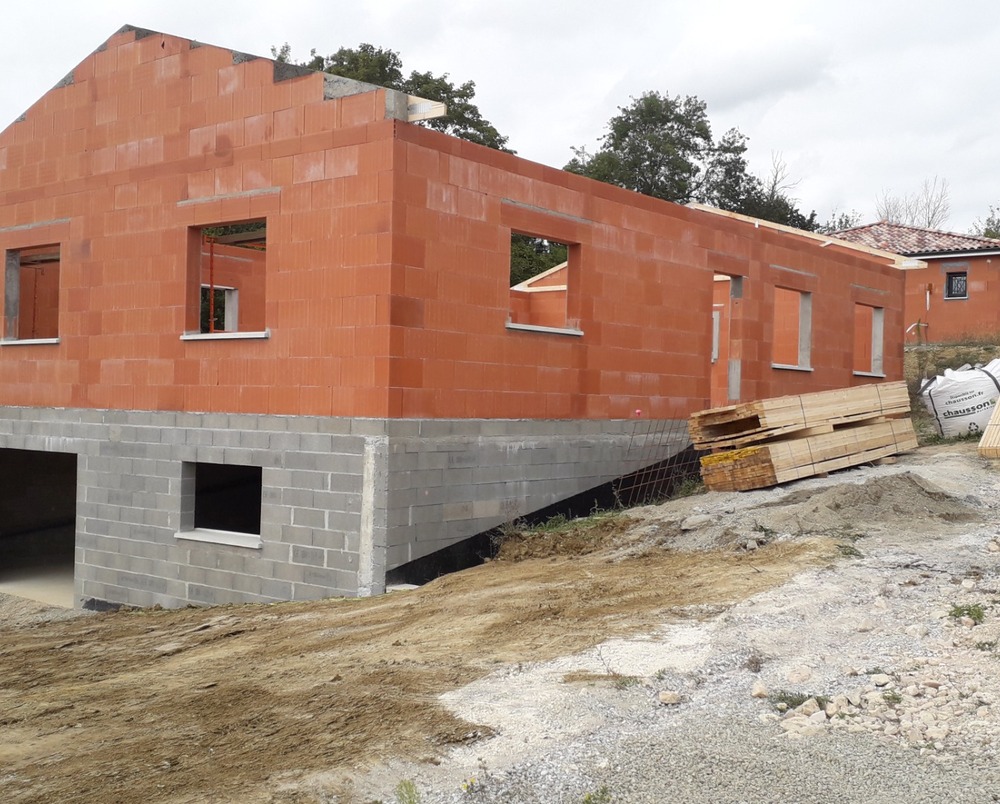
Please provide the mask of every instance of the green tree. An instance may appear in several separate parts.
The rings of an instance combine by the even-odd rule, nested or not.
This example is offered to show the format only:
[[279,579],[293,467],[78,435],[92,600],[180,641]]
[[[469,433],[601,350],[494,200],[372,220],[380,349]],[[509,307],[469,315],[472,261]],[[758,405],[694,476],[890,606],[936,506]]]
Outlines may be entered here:
[[817,224],[814,213],[803,215],[787,192],[795,183],[788,182],[784,164],[777,160],[771,176],[762,179],[750,173],[746,156],[748,138],[735,128],[726,132],[718,142],[714,141],[705,102],[695,97],[673,97],[656,92],[646,92],[612,117],[598,151],[591,154],[583,148],[573,148],[574,156],[566,166],[566,170],[679,204],[697,201],[728,210],[800,228],[813,229]]
[[[314,48],[307,61],[299,62],[299,66],[401,91],[433,101],[443,102],[447,108],[447,115],[422,122],[424,126],[495,149],[513,153],[507,146],[508,138],[500,134],[492,124],[484,118],[475,102],[475,83],[471,80],[457,85],[451,81],[448,74],[436,75],[430,72],[413,71],[406,77],[398,52],[363,43],[355,48],[342,47],[330,56],[321,56]],[[292,63],[291,47],[287,43],[280,48],[272,48],[272,53],[276,60]]]
[[974,222],[970,233],[977,236],[998,239],[1000,239],[1000,208],[991,204],[989,207],[989,213],[985,219],[977,218]]
[[519,234],[513,234],[511,240],[510,284],[513,286],[566,261],[568,251],[566,245],[552,241]]
[[647,92],[636,98],[609,121],[607,133],[602,137],[600,150],[591,156],[582,149],[575,149],[576,155],[564,169],[661,199],[683,203],[693,200],[698,193],[707,158],[714,148],[704,102],[695,97],[674,97],[656,92]]
[[748,138],[735,128],[729,130],[716,145],[713,153],[708,161],[704,183],[698,195],[698,201],[726,210],[750,214],[747,210],[764,193],[761,181],[749,171],[746,155]]

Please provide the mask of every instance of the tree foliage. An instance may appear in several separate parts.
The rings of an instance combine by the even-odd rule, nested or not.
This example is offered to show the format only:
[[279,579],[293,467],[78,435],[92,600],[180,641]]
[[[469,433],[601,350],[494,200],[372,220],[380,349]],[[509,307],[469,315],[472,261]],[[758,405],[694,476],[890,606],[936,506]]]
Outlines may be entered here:
[[694,199],[701,184],[707,158],[714,148],[704,102],[694,97],[673,97],[655,92],[646,92],[610,119],[599,151],[591,156],[580,149],[565,169],[661,199],[683,203]]
[[787,191],[795,185],[788,181],[784,163],[777,160],[771,175],[762,179],[750,173],[746,156],[748,138],[736,129],[730,129],[717,142],[713,138],[705,102],[695,97],[674,97],[656,92],[646,92],[610,119],[598,151],[592,154],[581,148],[574,148],[574,158],[565,166],[566,170],[679,204],[698,201],[727,210],[800,228],[813,229],[817,224],[814,212],[807,216],[800,212]]
[[568,250],[566,245],[552,241],[520,234],[513,234],[511,240],[510,284],[513,286],[566,261]]
[[863,218],[861,214],[855,210],[848,212],[844,212],[840,211],[835,208],[824,223],[820,224],[816,229],[817,232],[825,234],[833,234],[837,232],[858,227],[862,225]]
[[934,229],[941,228],[950,217],[950,190],[947,180],[935,176],[931,179],[925,179],[918,191],[903,195],[894,195],[885,190],[875,199],[876,217],[887,222]]
[[[508,138],[500,134],[492,124],[484,118],[475,102],[475,84],[472,80],[457,84],[451,81],[448,74],[435,75],[430,72],[413,71],[406,75],[398,52],[363,43],[355,48],[342,47],[330,56],[322,56],[313,48],[307,61],[297,63],[301,66],[404,92],[433,101],[446,103],[447,112],[445,116],[425,121],[420,124],[454,136],[499,150],[511,152],[507,147]],[[272,53],[276,60],[293,63],[290,46],[286,43],[280,48],[272,48]]]
[[998,239],[1000,239],[1000,206],[991,205],[989,207],[989,213],[985,219],[976,218],[971,229],[970,233],[977,236]]

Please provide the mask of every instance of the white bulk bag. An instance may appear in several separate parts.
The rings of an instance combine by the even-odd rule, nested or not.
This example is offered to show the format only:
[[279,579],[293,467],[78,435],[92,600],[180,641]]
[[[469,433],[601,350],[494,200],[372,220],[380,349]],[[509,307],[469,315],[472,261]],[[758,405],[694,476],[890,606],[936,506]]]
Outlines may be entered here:
[[996,359],[981,368],[971,368],[967,365],[957,370],[946,369],[944,373],[926,382],[920,390],[926,408],[935,419],[939,433],[944,437],[951,438],[984,431],[990,419],[994,407],[1000,395],[1000,359]]

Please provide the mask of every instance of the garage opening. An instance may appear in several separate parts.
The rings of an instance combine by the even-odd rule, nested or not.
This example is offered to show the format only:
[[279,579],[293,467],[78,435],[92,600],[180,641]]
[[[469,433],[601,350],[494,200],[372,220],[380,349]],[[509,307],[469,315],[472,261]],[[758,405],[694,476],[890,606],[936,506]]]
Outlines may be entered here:
[[9,449],[0,449],[0,592],[21,596],[53,605],[72,607],[74,602],[73,582],[74,578],[77,482],[77,456],[73,454]]

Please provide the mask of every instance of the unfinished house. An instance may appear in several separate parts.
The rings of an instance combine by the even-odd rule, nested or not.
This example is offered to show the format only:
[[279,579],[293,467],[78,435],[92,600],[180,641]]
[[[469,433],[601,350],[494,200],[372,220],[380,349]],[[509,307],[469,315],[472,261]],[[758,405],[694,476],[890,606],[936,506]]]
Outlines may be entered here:
[[[710,403],[832,388],[902,376],[902,275],[886,255],[644,197],[431,131],[414,122],[439,110],[400,93],[129,26],[112,36],[0,135],[0,247],[5,257],[0,386],[0,551],[33,549],[71,561],[74,605],[223,603],[373,594],[383,591],[387,572],[518,516],[528,514],[635,469],[636,442],[646,460],[662,460],[686,446],[684,420]],[[510,287],[511,237],[517,233],[567,245],[565,266],[527,287]],[[858,306],[870,311],[866,333],[855,327]]]

